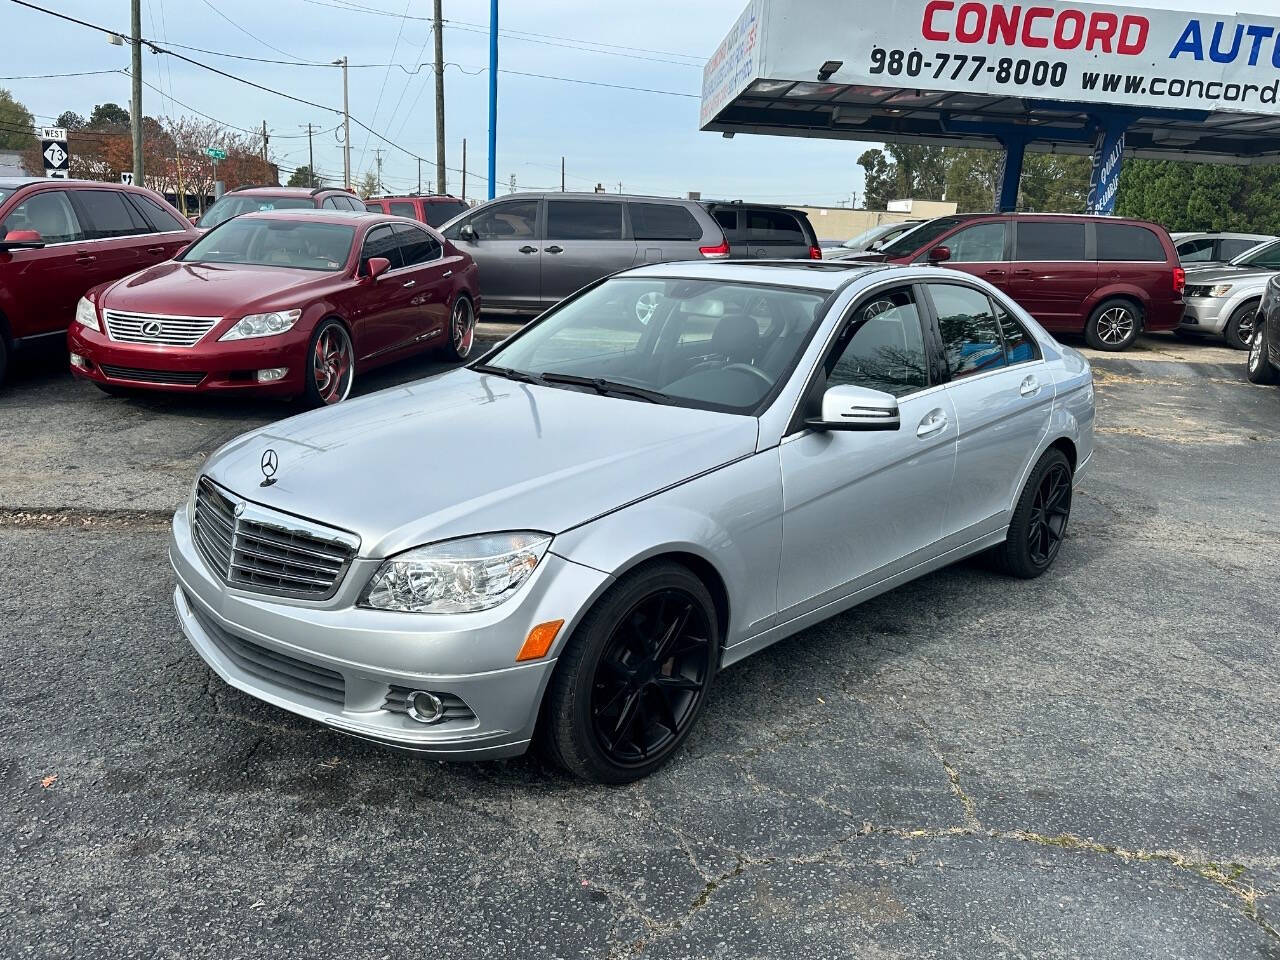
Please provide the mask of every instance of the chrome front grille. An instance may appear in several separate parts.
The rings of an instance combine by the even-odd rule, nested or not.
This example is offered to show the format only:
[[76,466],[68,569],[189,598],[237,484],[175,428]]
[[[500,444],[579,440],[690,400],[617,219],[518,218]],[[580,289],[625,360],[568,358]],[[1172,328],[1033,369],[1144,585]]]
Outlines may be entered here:
[[171,316],[132,313],[108,309],[104,313],[108,333],[111,339],[119,342],[184,347],[191,347],[204,337],[218,322],[220,318]]
[[192,529],[196,545],[207,563],[227,584],[254,592],[318,600],[333,597],[358,549],[359,540],[353,535],[298,519],[240,499],[203,476],[198,485]]
[[192,371],[169,371],[121,367],[100,363],[99,367],[103,374],[112,379],[148,383],[194,386],[199,385],[204,379],[207,373]]

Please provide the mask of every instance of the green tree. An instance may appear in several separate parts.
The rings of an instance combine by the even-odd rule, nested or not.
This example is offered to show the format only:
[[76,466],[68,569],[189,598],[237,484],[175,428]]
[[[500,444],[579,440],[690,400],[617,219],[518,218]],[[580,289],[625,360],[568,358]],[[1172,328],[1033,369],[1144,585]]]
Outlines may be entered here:
[[859,157],[857,163],[864,168],[864,208],[870,210],[884,210],[891,195],[896,179],[896,171],[892,170],[883,150],[873,148],[866,151]]
[[34,137],[34,118],[29,110],[20,102],[13,98],[8,90],[0,88],[0,149],[13,150],[21,150],[30,146]]
[[313,188],[321,186],[320,180],[307,165],[302,165],[296,169],[287,181],[287,185],[293,187],[309,187]]
[[130,122],[130,116],[128,110],[113,102],[95,105],[88,121],[89,128],[96,129],[119,127],[127,127]]
[[1054,154],[1029,153],[1025,156],[1019,191],[1018,210],[1036,212],[1081,213],[1086,209],[1092,165],[1090,157]]
[[958,212],[988,212],[994,210],[999,189],[1003,163],[1002,152],[995,150],[947,148],[945,152],[946,170],[946,198],[956,203]]
[[61,127],[70,131],[83,129],[87,124],[85,118],[73,111],[68,110],[59,115],[55,122],[55,126]]
[[371,171],[367,171],[361,178],[356,187],[356,191],[361,198],[368,198],[378,192],[378,179],[375,173]]
[[939,147],[910,144],[890,144],[885,148],[892,161],[896,195],[893,199],[917,198],[922,199],[940,199],[945,191],[947,162],[945,150]]
[[1158,222],[1171,231],[1236,230],[1248,232],[1273,233],[1280,231],[1280,165],[1240,167],[1218,164],[1128,159],[1122,171],[1117,206],[1119,214]]

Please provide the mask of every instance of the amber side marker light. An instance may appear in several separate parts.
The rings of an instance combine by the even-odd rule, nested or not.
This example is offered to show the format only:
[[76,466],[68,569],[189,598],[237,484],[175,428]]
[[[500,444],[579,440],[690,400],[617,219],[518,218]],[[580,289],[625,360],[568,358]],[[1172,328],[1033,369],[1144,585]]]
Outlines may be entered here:
[[546,655],[564,623],[563,619],[540,623],[532,629],[516,658],[516,662],[539,659]]

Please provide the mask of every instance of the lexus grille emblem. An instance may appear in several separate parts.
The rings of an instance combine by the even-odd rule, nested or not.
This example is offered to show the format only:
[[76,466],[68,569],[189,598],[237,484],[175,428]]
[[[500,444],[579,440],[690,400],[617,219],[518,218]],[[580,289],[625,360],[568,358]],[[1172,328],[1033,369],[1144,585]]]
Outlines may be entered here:
[[275,483],[275,477],[278,467],[278,457],[275,450],[269,448],[263,453],[260,465],[264,478],[259,486],[266,487]]
[[162,323],[152,320],[142,324],[141,331],[144,335],[150,338],[155,338],[160,336],[163,330]]

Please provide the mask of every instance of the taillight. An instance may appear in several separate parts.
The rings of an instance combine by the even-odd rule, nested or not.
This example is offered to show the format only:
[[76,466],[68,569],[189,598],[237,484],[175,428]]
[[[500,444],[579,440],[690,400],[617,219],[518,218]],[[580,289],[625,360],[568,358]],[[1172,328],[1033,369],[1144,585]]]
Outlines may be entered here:
[[729,243],[723,240],[721,244],[715,246],[699,247],[700,254],[706,258],[713,259],[720,259],[727,258],[730,252]]
[[819,260],[823,259],[821,248],[818,246],[811,246],[809,249],[809,258],[813,260]]
[[1173,273],[1173,284],[1174,292],[1178,294],[1183,294],[1186,287],[1186,274],[1185,269],[1179,266],[1174,268]]

